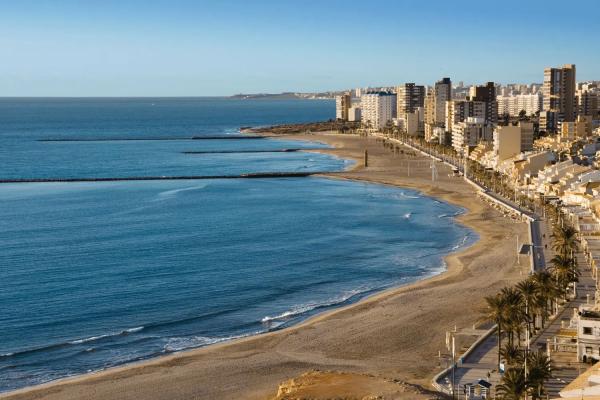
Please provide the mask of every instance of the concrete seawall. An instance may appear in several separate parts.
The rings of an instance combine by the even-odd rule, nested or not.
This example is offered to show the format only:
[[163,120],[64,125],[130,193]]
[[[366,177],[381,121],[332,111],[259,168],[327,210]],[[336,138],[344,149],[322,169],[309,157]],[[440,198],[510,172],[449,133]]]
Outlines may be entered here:
[[182,154],[232,154],[241,153],[239,154],[248,153],[283,153],[304,151],[319,150],[311,148],[294,148],[292,149],[286,149],[264,150],[233,150],[211,151],[183,151]]
[[266,136],[236,135],[224,136],[226,135],[216,135],[212,136],[203,136],[181,137],[175,137],[171,138],[165,137],[129,138],[116,137],[114,138],[107,137],[91,138],[58,138],[38,139],[37,142],[89,142],[112,141],[173,141],[196,140],[252,140],[265,139]]
[[171,176],[113,177],[68,178],[46,178],[24,179],[0,179],[0,183],[28,183],[75,182],[102,182],[125,181],[142,181],[165,180],[195,180],[218,179],[248,179],[271,178],[289,178],[308,177],[313,175],[326,174],[333,174],[329,171],[316,171],[314,172],[284,172],[262,173],[253,173],[233,175],[217,175],[213,176],[207,175]]

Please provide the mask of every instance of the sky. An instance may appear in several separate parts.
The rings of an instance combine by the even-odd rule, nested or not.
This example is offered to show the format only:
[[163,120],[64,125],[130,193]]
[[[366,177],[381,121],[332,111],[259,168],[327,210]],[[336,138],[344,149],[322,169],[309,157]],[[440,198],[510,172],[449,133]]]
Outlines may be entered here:
[[577,80],[600,80],[599,22],[600,2],[596,0],[411,1],[397,0],[342,1],[334,0],[195,0],[105,0],[101,1],[37,0],[0,0],[0,96],[216,96],[240,93],[275,93],[289,91],[313,92],[371,86],[390,86],[405,82],[431,84],[445,75],[464,83],[500,82],[542,82],[544,67],[572,63],[577,64]]

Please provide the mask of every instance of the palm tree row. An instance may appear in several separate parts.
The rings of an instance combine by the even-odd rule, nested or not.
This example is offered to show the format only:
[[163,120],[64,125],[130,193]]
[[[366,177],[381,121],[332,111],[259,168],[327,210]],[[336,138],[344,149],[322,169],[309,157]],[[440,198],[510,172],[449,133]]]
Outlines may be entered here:
[[[514,364],[510,365],[503,376],[502,381],[496,388],[496,394],[501,398],[507,400],[520,400],[529,395],[534,400],[542,399],[544,392],[544,383],[552,377],[552,369],[550,359],[541,351],[533,352],[514,360]],[[523,368],[525,357],[527,358],[527,368]]]
[[[544,392],[544,381],[552,377],[548,358],[541,352],[526,354],[527,343],[521,344],[522,332],[531,333],[543,328],[551,312],[557,312],[557,306],[561,300],[566,300],[570,285],[578,281],[579,273],[574,255],[578,245],[576,230],[563,222],[559,209],[557,213],[550,214],[555,220],[555,229],[552,235],[554,249],[557,253],[551,261],[551,267],[546,271],[538,271],[512,287],[504,287],[497,295],[485,297],[486,306],[483,312],[483,319],[494,321],[497,326],[498,348],[498,365],[500,369],[502,358],[508,368],[502,378],[502,384],[497,387],[497,393],[504,399],[518,400],[529,394],[535,399],[540,397]],[[507,341],[503,347],[503,336]]]

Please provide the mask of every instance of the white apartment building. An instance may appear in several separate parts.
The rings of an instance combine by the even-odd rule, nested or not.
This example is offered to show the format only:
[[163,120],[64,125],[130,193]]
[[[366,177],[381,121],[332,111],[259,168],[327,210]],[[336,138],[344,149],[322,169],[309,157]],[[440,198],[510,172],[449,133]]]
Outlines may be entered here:
[[498,114],[501,115],[507,114],[513,117],[519,116],[520,112],[524,110],[527,116],[534,115],[539,111],[541,111],[542,103],[542,97],[540,92],[536,94],[530,94],[508,95],[497,96],[498,108]]
[[465,154],[465,147],[474,147],[481,141],[491,141],[492,137],[492,125],[485,123],[485,119],[480,117],[468,117],[465,121],[456,123],[453,125],[452,134],[452,145],[457,152],[461,154]]
[[388,122],[392,121],[396,106],[396,96],[394,93],[381,91],[382,92],[370,92],[366,93],[361,96],[361,119],[363,124],[377,130],[382,129]]
[[590,304],[588,305],[584,304],[578,309],[574,309],[574,315],[571,321],[571,325],[576,325],[577,331],[577,354],[578,360],[586,362],[589,361],[600,361],[600,313],[597,306]]

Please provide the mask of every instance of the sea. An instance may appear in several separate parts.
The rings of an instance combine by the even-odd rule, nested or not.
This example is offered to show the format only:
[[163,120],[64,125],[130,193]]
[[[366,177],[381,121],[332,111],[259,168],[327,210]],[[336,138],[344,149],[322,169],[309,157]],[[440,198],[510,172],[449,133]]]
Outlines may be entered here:
[[326,120],[335,116],[335,106],[332,100],[248,100],[220,98],[0,98],[0,180],[209,176],[209,179],[133,180],[82,182],[0,183],[0,391],[6,391],[287,327],[321,312],[347,305],[380,291],[444,272],[443,256],[475,242],[478,235],[453,220],[464,210],[412,190],[381,185],[313,177],[214,179],[210,176],[232,176],[250,173],[340,171],[353,166],[352,161],[310,151],[328,146],[322,143],[271,139],[241,139],[239,127]]

